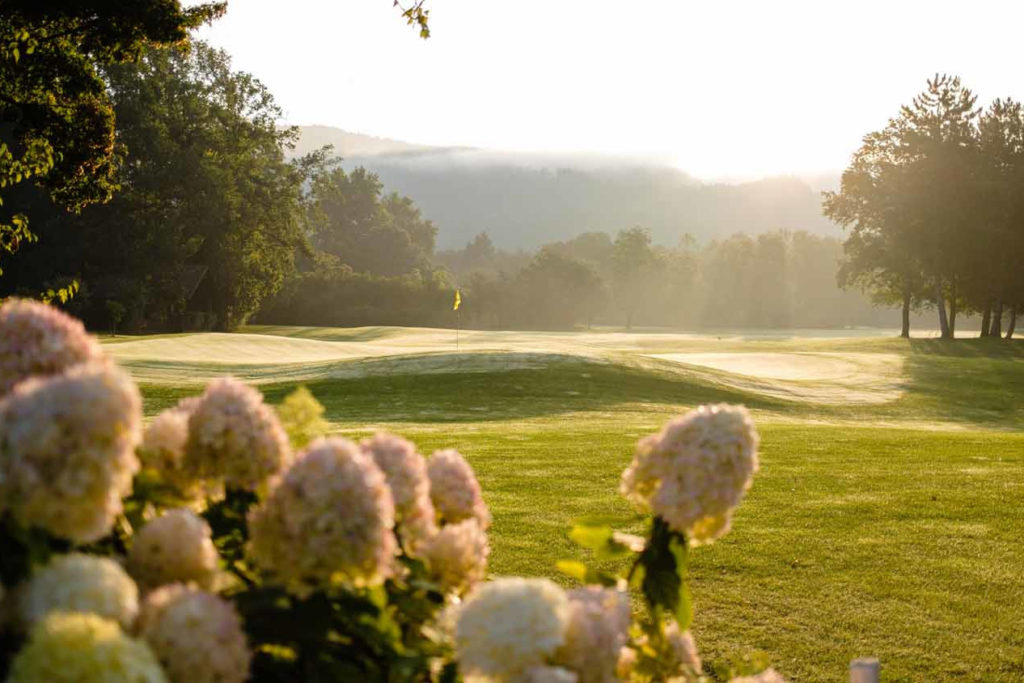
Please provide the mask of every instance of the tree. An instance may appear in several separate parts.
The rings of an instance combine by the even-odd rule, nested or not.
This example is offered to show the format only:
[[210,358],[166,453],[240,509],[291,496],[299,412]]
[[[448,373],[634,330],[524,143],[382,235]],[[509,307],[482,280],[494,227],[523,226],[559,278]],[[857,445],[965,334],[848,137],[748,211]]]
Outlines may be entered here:
[[316,248],[350,267],[355,271],[387,276],[403,275],[418,269],[429,270],[437,231],[432,222],[424,219],[410,199],[394,194],[383,196],[383,187],[378,176],[360,167],[348,174],[341,167],[336,167],[314,181],[311,192],[311,223],[313,227],[312,243]]
[[916,301],[926,295],[937,306],[942,337],[953,337],[958,304],[962,299],[961,285],[970,271],[969,248],[976,206],[974,172],[977,156],[975,96],[957,78],[943,75],[929,80],[925,91],[914,98],[884,129],[867,135],[842,178],[840,192],[824,194],[824,213],[850,232],[840,276],[841,284],[862,286],[882,302],[900,300],[903,308],[903,336],[909,336],[909,312]]
[[714,327],[744,327],[750,324],[752,299],[751,294],[756,286],[754,275],[757,249],[755,241],[746,234],[735,234],[725,240],[713,242],[707,246],[703,260],[703,275],[705,294],[701,323]]
[[58,210],[41,227],[44,237],[55,236],[44,249],[25,249],[12,263],[22,284],[34,261],[48,261],[61,244],[67,253],[58,260],[83,281],[83,294],[76,306],[92,324],[107,325],[105,300],[116,300],[126,309],[125,320],[132,328],[180,329],[186,309],[205,324],[228,330],[246,321],[266,297],[278,290],[292,268],[296,251],[305,245],[302,188],[310,167],[286,162],[283,152],[296,133],[276,127],[281,114],[266,88],[251,75],[232,71],[228,55],[198,42],[189,50],[163,49],[146,52],[139,62],[112,66],[105,75],[118,121],[118,142],[127,157],[116,178],[122,189],[108,204],[86,208],[79,217]]
[[47,200],[74,213],[88,205],[109,200],[117,186],[116,173],[122,157],[115,140],[115,116],[103,67],[135,60],[148,46],[186,43],[189,30],[222,14],[226,3],[208,3],[184,9],[179,0],[140,0],[128,3],[105,0],[1,0],[0,5],[0,253],[12,253],[38,237],[29,227],[29,212]]
[[1005,306],[1011,304],[1016,283],[1020,280],[1020,264],[1024,254],[1024,203],[1017,190],[1024,179],[1024,112],[1020,103],[1011,100],[996,99],[981,116],[978,123],[981,160],[980,180],[982,185],[983,239],[976,240],[972,249],[973,294],[985,313],[981,336],[1000,337]]
[[789,261],[789,235],[782,232],[759,234],[756,240],[755,260],[753,266],[753,279],[756,284],[749,293],[750,299],[750,316],[747,322],[754,327],[783,328],[789,327],[792,321]]
[[613,296],[619,307],[625,314],[626,329],[630,331],[637,310],[647,294],[656,262],[655,252],[652,248],[652,240],[650,231],[640,227],[635,227],[619,232],[615,240],[612,255],[612,266],[614,291]]
[[932,300],[938,311],[942,338],[953,338],[959,304],[963,301],[961,286],[970,273],[970,252],[977,239],[975,232],[978,211],[975,172],[978,156],[976,96],[955,77],[940,75],[929,80],[925,91],[901,109],[898,154],[907,171],[905,188],[908,198],[912,244],[920,259],[922,271],[933,293]]
[[826,216],[850,232],[844,244],[844,257],[838,272],[838,281],[841,287],[857,287],[868,292],[877,303],[900,303],[902,307],[901,337],[909,337],[911,308],[922,287],[919,263],[910,240],[910,219],[903,188],[906,174],[899,152],[902,123],[897,120],[891,120],[883,130],[866,135],[861,146],[854,155],[851,164],[842,175],[840,192],[825,192],[823,209]]
[[603,283],[595,271],[582,261],[561,255],[551,248],[542,248],[530,264],[519,273],[513,286],[518,305],[517,317],[524,327],[538,327],[542,329],[561,329],[570,328],[579,320],[584,320],[589,327],[594,317],[604,305],[605,295]]

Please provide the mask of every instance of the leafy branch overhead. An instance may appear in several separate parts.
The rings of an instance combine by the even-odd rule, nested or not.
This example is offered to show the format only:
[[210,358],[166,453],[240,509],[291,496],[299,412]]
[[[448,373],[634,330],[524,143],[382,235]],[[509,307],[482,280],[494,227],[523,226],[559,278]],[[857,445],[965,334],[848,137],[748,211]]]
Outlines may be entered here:
[[30,213],[51,203],[75,213],[88,205],[108,201],[118,186],[116,174],[123,157],[115,139],[115,117],[103,69],[114,64],[137,60],[147,46],[186,45],[189,30],[222,15],[227,3],[207,3],[184,9],[179,0],[140,0],[131,4],[107,0],[91,0],[38,3],[32,0],[4,0],[0,20],[0,253],[13,253],[24,243],[36,240],[29,228]]
[[426,39],[430,37],[429,20],[429,10],[424,8],[426,0],[418,0],[408,7],[404,6],[399,0],[394,0],[393,5],[401,11],[402,17],[406,19],[408,25],[418,27],[420,37]]

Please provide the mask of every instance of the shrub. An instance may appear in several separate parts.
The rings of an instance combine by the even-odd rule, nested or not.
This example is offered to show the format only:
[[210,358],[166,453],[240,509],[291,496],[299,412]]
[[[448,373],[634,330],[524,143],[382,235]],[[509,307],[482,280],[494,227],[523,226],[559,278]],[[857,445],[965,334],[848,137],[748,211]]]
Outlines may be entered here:
[[[654,516],[646,537],[623,535],[602,524],[580,523],[569,535],[603,564],[618,557],[622,572],[609,574],[578,562],[561,562],[557,569],[587,585],[569,592],[547,579],[486,579],[491,514],[469,462],[453,449],[424,458],[411,442],[384,433],[358,444],[338,437],[316,438],[294,457],[287,436],[308,440],[325,430],[320,406],[307,391],[289,398],[280,415],[265,405],[259,392],[234,380],[215,380],[204,393],[160,414],[141,435],[141,403],[135,384],[107,360],[50,348],[51,357],[72,359],[61,368],[19,357],[18,368],[39,368],[40,377],[23,378],[0,402],[0,588],[0,614],[17,615],[0,634],[0,677],[19,680],[160,681],[459,681],[601,683],[616,681],[704,680],[705,672],[688,629],[693,618],[685,568],[690,548],[722,536],[757,467],[757,433],[744,408],[703,406],[642,441],[623,479],[623,493]],[[767,666],[755,657],[740,667],[719,667],[715,679],[760,674]],[[63,314],[48,310],[43,316],[54,329],[77,329]],[[638,590],[644,608],[633,613],[628,590]],[[0,305],[1,320],[23,303]]]

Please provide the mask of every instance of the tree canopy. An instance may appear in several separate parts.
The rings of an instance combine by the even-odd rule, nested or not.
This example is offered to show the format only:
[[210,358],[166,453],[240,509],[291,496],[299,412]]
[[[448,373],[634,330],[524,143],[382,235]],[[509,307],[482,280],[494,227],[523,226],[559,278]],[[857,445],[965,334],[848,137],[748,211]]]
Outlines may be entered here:
[[109,200],[117,186],[117,170],[123,156],[115,137],[115,113],[103,67],[136,60],[146,48],[159,45],[181,45],[188,41],[188,30],[222,15],[227,3],[210,3],[184,8],[179,0],[142,0],[126,3],[109,0],[1,0],[0,5],[0,239],[0,253],[11,253],[37,237],[29,226],[31,208],[39,204],[39,190],[62,208],[75,212],[87,205]]
[[1022,175],[1024,120],[1019,103],[997,99],[984,113],[977,105],[977,97],[956,77],[938,74],[883,130],[867,134],[843,176],[840,191],[825,195],[824,213],[849,231],[839,276],[842,283],[864,287],[883,303],[903,302],[903,336],[909,336],[909,311],[913,306],[930,305],[937,310],[942,337],[954,337],[958,311],[979,312],[984,317],[983,334],[1000,334],[1004,307],[1011,309],[1011,321],[1022,307],[1020,258],[1024,252],[1024,207],[1017,191]]
[[104,75],[118,121],[117,144],[127,154],[115,177],[121,189],[108,204],[88,208],[77,217],[55,208],[39,226],[46,239],[12,262],[15,278],[0,280],[0,287],[14,281],[21,287],[46,284],[38,280],[57,263],[83,282],[83,291],[75,306],[92,323],[100,325],[111,310],[107,302],[117,302],[134,328],[177,329],[186,313],[204,318],[191,324],[229,329],[245,321],[266,297],[277,291],[292,268],[295,254],[306,246],[304,183],[317,163],[314,158],[288,164],[283,154],[295,131],[276,127],[281,114],[268,90],[251,75],[232,71],[227,54],[197,42],[188,51],[174,48],[149,50],[137,62],[108,66]]

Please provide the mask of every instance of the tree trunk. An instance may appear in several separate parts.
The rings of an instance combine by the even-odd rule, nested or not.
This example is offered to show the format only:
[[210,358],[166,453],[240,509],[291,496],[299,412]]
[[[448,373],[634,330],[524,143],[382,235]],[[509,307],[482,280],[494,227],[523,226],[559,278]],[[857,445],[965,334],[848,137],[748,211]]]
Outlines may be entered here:
[[995,337],[997,338],[1001,336],[1003,311],[1003,303],[1001,299],[997,299],[992,314],[992,318],[989,332],[989,336]]
[[1005,339],[1012,339],[1015,329],[1017,317],[1017,312],[1016,307],[1010,308],[1009,321]]
[[992,301],[988,301],[984,306],[982,320],[981,324],[980,337],[984,338],[989,336],[989,330],[991,319],[992,305]]
[[904,290],[902,306],[902,324],[900,336],[902,338],[910,338],[910,318],[911,294],[908,288]]
[[949,334],[950,338],[955,338],[956,321],[958,310],[957,302],[958,300],[957,281],[955,276],[951,283],[949,302],[949,316],[948,320]]
[[935,285],[935,291],[934,291],[939,319],[940,331],[941,338],[946,339],[951,338],[945,305],[945,298],[943,294],[943,290],[941,281],[937,281]]

